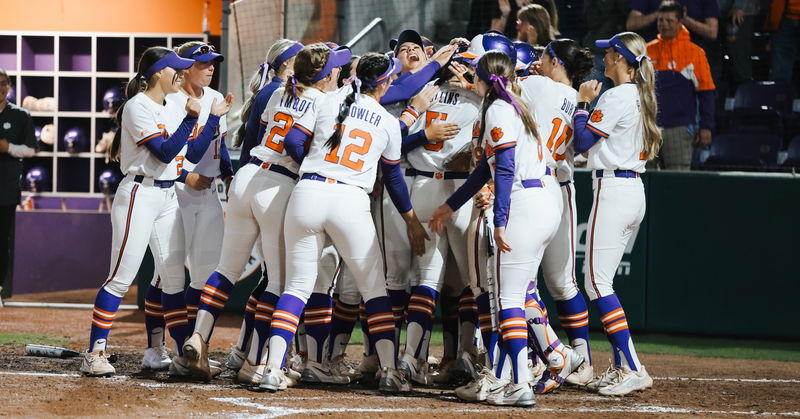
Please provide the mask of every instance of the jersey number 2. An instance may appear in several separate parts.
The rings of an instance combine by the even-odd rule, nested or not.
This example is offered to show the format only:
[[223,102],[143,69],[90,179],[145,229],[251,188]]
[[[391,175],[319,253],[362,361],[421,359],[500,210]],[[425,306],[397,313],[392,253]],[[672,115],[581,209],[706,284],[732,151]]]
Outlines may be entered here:
[[[560,154],[556,152],[559,148],[571,139],[573,131],[568,125],[564,124],[562,119],[558,118],[552,119],[553,127],[551,134],[547,142],[547,148],[552,151],[554,160],[558,161],[566,159],[566,151]],[[561,131],[562,125],[564,129]],[[558,135],[560,131],[562,134]]]
[[[369,151],[372,141],[371,134],[365,131],[358,129],[352,129],[347,137],[354,139],[359,139],[363,140],[362,146],[355,143],[347,145],[344,150],[340,159],[339,152],[340,146],[335,147],[325,156],[324,160],[328,162],[341,165],[360,172],[364,165],[364,161],[360,159],[354,161],[351,158],[351,154],[363,156]],[[346,132],[346,127],[342,124],[341,131]]]
[[[283,153],[284,149],[284,144],[283,140],[290,130],[293,124],[293,119],[291,115],[282,112],[278,112],[274,115],[273,120],[276,124],[270,129],[265,145],[266,147],[279,153]],[[279,138],[276,142],[275,136],[279,136]],[[279,123],[283,122],[282,127]]]

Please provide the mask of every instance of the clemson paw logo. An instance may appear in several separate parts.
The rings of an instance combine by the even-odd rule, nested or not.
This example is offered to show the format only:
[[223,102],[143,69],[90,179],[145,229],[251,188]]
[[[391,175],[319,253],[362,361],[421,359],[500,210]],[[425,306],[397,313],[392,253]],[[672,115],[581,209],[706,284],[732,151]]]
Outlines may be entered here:
[[591,115],[590,120],[590,121],[595,123],[600,122],[601,122],[604,116],[601,110],[594,110]]
[[503,136],[504,134],[501,128],[497,127],[494,127],[490,132],[492,138],[494,142],[498,142]]

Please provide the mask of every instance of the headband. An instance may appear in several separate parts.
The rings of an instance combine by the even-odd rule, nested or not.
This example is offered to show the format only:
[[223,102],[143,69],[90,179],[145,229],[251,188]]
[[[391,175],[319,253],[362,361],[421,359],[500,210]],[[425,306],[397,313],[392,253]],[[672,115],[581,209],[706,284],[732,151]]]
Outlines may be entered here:
[[150,66],[145,72],[141,73],[142,77],[146,80],[148,80],[157,72],[167,67],[177,70],[182,70],[191,67],[195,61],[190,59],[181,58],[173,51],[170,52]]
[[487,74],[479,65],[476,69],[476,75],[482,80],[494,88],[495,91],[505,100],[513,106],[517,114],[521,116],[522,114],[522,110],[520,105],[507,89],[510,82],[506,77],[493,74]]
[[557,56],[552,46],[552,42],[546,46],[548,53],[551,57],[556,59],[559,64],[563,66],[565,65],[563,61]]
[[261,79],[259,85],[259,91],[266,83],[266,79],[270,68],[277,69],[284,63],[296,55],[303,48],[303,44],[296,42],[290,46],[271,62],[265,61],[259,67],[262,71]]
[[400,62],[397,58],[391,58],[388,69],[373,81],[363,82],[364,85],[368,87],[375,87],[389,80],[392,75],[397,74],[401,70],[402,66]]
[[634,67],[638,68],[645,59],[651,59],[644,54],[637,56],[630,51],[617,34],[610,39],[606,40],[599,40],[595,41],[595,45],[600,48],[606,48],[611,47],[626,59],[627,62]]

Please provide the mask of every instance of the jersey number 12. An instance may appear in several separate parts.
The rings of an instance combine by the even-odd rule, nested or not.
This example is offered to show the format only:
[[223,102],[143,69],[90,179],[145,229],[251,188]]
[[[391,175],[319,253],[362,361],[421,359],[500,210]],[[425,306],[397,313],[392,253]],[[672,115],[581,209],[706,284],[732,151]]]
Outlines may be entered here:
[[[355,154],[363,157],[369,151],[372,141],[371,134],[365,131],[358,129],[354,129],[349,132],[348,137],[355,140],[359,139],[363,140],[362,146],[353,142],[345,147],[341,157],[339,155],[341,144],[332,149],[327,155],[326,153],[324,160],[328,162],[341,165],[356,171],[361,171],[365,162],[361,159],[355,160],[351,160],[351,154]],[[341,127],[342,132],[346,132],[346,128],[343,124]]]

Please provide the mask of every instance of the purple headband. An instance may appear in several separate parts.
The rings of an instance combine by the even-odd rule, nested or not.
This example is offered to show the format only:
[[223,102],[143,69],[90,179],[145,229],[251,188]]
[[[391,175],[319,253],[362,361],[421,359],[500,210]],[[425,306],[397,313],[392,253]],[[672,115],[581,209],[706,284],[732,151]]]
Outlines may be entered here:
[[261,79],[259,85],[259,91],[265,85],[268,73],[270,68],[277,69],[285,62],[295,56],[304,46],[298,42],[291,45],[274,60],[271,63],[267,61],[261,63],[259,67],[262,71]]
[[565,65],[563,61],[557,56],[552,46],[552,42],[546,46],[546,48],[550,56],[556,59],[559,64],[563,66]]
[[370,82],[364,82],[365,86],[373,87],[377,86],[389,80],[391,76],[399,72],[402,68],[400,61],[396,58],[390,58],[390,64],[386,71],[374,80]]
[[505,100],[513,106],[518,115],[522,115],[522,111],[521,107],[514,97],[509,92],[507,88],[509,84],[509,80],[505,77],[494,74],[486,74],[481,67],[477,65],[476,70],[476,75],[482,80],[492,86],[497,93]]
[[296,89],[297,83],[297,79],[295,76],[291,76],[288,80],[288,84],[291,89],[291,93],[293,97],[297,97],[297,93]]

